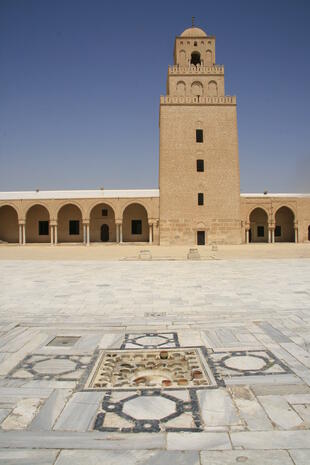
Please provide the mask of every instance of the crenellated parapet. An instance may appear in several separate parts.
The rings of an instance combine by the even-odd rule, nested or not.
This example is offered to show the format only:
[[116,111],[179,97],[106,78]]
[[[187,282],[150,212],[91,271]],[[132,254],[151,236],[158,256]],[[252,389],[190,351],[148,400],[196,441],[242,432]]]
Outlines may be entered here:
[[160,96],[160,104],[163,105],[236,105],[236,96],[209,97],[207,96]]
[[204,66],[196,66],[192,65],[186,66],[177,65],[173,65],[168,67],[168,74],[179,75],[224,75],[224,65]]

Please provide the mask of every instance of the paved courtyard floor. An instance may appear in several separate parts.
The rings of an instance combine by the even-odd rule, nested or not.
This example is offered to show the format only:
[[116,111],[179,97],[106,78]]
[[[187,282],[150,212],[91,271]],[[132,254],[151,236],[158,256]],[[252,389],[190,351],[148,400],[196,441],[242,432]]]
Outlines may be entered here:
[[310,258],[233,260],[227,259],[196,261],[139,261],[131,260],[107,261],[89,260],[77,261],[30,260],[23,256],[23,260],[0,260],[0,464],[47,465],[163,465],[173,463],[179,465],[310,465]]

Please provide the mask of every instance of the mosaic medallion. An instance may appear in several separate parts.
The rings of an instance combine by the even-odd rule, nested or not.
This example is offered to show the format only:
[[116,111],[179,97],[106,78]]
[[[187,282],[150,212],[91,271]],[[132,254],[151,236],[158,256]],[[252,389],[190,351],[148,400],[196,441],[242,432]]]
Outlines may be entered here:
[[132,391],[106,391],[100,410],[96,417],[93,429],[95,430],[113,432],[113,431],[126,432],[135,432],[184,431],[201,431],[201,422],[196,391],[192,389],[188,390],[171,391],[167,392],[157,389],[148,390],[142,389],[133,394]]
[[125,338],[124,342],[121,347],[121,349],[142,348],[148,349],[151,348],[169,348],[180,347],[178,339],[177,333],[173,332],[169,332],[165,333],[155,333],[133,334],[125,334]]
[[74,381],[79,379],[91,362],[92,356],[64,355],[52,355],[34,354],[28,356],[10,372],[9,376],[12,378],[26,378],[50,380],[58,380]]
[[235,376],[260,375],[268,375],[282,374],[290,372],[289,368],[278,359],[269,351],[264,350],[252,351],[236,351],[212,353],[210,357],[216,376],[222,377]]
[[185,348],[183,349],[143,350],[119,350],[115,351],[107,350],[102,351],[86,383],[85,389],[120,389],[163,388],[167,389],[176,388],[193,388],[214,386],[216,383],[211,371],[208,366],[205,356],[200,348]]

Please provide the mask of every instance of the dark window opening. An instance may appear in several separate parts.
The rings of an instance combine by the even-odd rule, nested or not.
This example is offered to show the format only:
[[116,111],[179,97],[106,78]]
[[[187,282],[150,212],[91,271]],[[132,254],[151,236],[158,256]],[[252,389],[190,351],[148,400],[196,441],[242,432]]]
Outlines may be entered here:
[[204,172],[204,160],[200,159],[198,159],[197,162],[197,172]]
[[197,41],[194,41],[194,46],[197,46]]
[[276,226],[275,229],[275,237],[280,237],[281,235],[281,226]]
[[264,226],[257,226],[257,237],[264,237],[265,233],[264,235]]
[[310,241],[310,224],[308,227],[308,241]]
[[48,235],[49,233],[49,221],[39,221],[38,226],[39,224],[39,235]]
[[196,129],[196,142],[199,143],[203,143],[203,130],[201,129]]
[[141,235],[142,233],[142,220],[132,220],[131,223],[131,234],[134,235]]
[[205,231],[197,231],[197,245],[205,245]]
[[106,209],[102,209],[102,216],[106,216],[104,217],[108,216],[108,210]]
[[79,235],[80,231],[79,224],[79,220],[69,220],[69,235]]
[[204,194],[202,193],[198,193],[198,204],[199,206],[204,205]]
[[197,66],[195,65],[199,65],[201,64],[200,53],[196,51],[194,52],[192,52],[191,57],[191,64]]

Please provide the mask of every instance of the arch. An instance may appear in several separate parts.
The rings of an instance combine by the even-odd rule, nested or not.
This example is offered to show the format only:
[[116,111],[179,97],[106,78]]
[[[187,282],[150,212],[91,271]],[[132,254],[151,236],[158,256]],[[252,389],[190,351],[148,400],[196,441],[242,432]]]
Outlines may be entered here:
[[90,242],[101,242],[102,240],[101,229],[104,224],[108,227],[109,231],[109,236],[108,240],[102,242],[116,242],[116,237],[115,214],[114,210],[108,203],[103,202],[99,203],[96,203],[91,209],[89,217],[90,217]]
[[123,211],[123,242],[149,242],[149,235],[148,216],[147,209],[140,203],[131,203],[127,205]]
[[212,55],[212,51],[208,49],[206,52],[206,65],[208,66],[212,66],[213,64]]
[[294,223],[295,215],[292,209],[286,206],[282,206],[275,212],[275,242],[295,242],[295,236]]
[[76,201],[71,199],[69,200],[63,201],[59,204],[57,206],[55,210],[55,217],[57,218],[60,211],[64,206],[68,205],[72,205],[77,207],[80,211],[82,216],[83,216],[84,210],[82,205]]
[[176,87],[176,91],[177,95],[184,96],[186,93],[186,85],[184,81],[178,81]]
[[194,81],[191,85],[191,91],[192,95],[197,96],[202,96],[203,94],[203,86],[201,82],[199,81]]
[[82,211],[74,202],[69,202],[64,204],[59,208],[57,213],[58,229],[58,242],[82,242],[83,238],[82,229]]
[[218,87],[216,81],[210,81],[208,84],[208,95],[212,97],[214,97],[218,96]]
[[26,212],[26,222],[25,226],[26,236],[26,241],[29,243],[45,243],[50,242],[50,226],[49,228],[50,215],[48,210],[46,206],[40,203],[38,203],[29,207]]
[[195,65],[196,66],[201,64],[201,57],[200,52],[196,51],[195,51],[191,53],[191,65]]
[[249,242],[256,242],[260,243],[264,242],[264,243],[268,242],[268,215],[264,208],[259,207],[255,207],[251,212],[249,216],[250,229]]
[[16,209],[11,205],[7,204],[8,205],[0,205],[0,242],[15,243],[19,243],[19,232],[18,217],[18,213]]
[[185,50],[180,50],[179,55],[179,63],[182,67],[183,66],[186,64],[186,54]]

